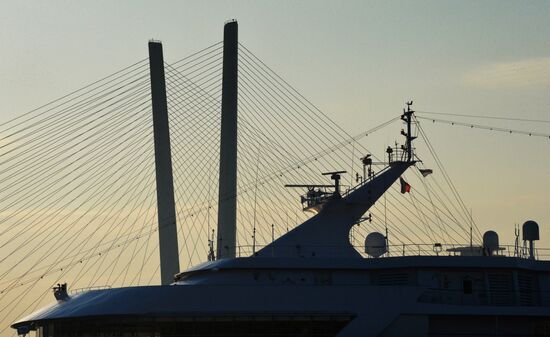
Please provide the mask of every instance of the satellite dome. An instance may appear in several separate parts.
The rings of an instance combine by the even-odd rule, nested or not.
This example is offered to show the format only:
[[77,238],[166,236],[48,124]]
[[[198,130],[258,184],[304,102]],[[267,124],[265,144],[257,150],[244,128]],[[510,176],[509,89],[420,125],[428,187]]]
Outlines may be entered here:
[[370,256],[375,258],[379,257],[387,252],[386,239],[384,235],[378,232],[373,232],[368,234],[365,240],[365,252]]
[[539,232],[539,228],[538,224],[534,221],[532,220],[528,220],[523,224],[522,228],[523,236],[523,240],[528,241],[533,241],[538,240],[540,239]]
[[499,239],[498,235],[495,231],[489,230],[491,231],[486,231],[483,235],[483,246],[487,251],[491,253],[495,251],[498,251],[499,247]]

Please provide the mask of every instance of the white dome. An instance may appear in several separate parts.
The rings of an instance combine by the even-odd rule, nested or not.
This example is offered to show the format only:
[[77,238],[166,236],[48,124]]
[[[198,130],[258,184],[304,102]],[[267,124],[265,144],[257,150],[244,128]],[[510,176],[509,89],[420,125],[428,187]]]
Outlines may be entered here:
[[533,220],[529,220],[524,223],[522,228],[523,236],[523,240],[530,241],[538,240],[540,239],[539,232],[539,227],[537,223]]
[[483,247],[489,251],[492,252],[497,251],[499,248],[499,239],[498,234],[494,231],[491,230],[486,232],[483,235]]
[[373,232],[368,234],[365,240],[365,251],[368,255],[376,258],[382,255],[387,252],[386,239],[384,235],[378,232]]

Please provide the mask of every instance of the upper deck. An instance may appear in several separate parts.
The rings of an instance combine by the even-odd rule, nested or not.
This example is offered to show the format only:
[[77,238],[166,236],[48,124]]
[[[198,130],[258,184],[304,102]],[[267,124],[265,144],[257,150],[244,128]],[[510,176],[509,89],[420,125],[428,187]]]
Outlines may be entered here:
[[469,256],[447,255],[443,256],[429,255],[409,255],[405,256],[393,256],[381,258],[344,258],[338,257],[308,258],[300,259],[284,257],[247,257],[232,259],[224,259],[207,262],[193,267],[178,275],[182,275],[209,270],[248,269],[247,270],[272,268],[279,269],[329,269],[334,270],[357,269],[383,269],[428,267],[429,268],[516,268],[550,272],[550,261],[544,260],[536,260],[504,256]]

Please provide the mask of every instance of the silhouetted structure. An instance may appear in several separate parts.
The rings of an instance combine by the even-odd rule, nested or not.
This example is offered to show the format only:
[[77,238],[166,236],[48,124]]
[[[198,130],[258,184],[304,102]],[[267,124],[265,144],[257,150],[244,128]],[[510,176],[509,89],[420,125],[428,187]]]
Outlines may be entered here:
[[153,115],[157,195],[159,238],[161,285],[172,284],[175,274],[179,273],[179,263],[174,194],[172,168],[170,140],[164,68],[162,45],[160,42],[150,41],[149,46],[150,72]]
[[218,227],[217,238],[217,258],[234,258],[236,250],[236,210],[237,178],[237,118],[238,86],[238,24],[235,20],[225,24],[224,33],[223,68],[221,133],[220,156],[219,191]]

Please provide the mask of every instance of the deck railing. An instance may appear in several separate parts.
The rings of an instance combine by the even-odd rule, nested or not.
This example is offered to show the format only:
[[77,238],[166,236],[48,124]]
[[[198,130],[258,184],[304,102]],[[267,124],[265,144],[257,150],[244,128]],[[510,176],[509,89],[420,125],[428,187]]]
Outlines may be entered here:
[[95,290],[102,290],[111,289],[111,286],[104,285],[106,286],[93,286],[81,288],[74,289],[70,290],[70,295],[74,295],[85,292]]
[[[462,248],[463,251],[467,251],[468,244],[444,244],[440,243],[430,244],[423,243],[421,244],[412,244],[388,245],[388,252],[378,258],[396,257],[401,256],[461,256],[461,252],[457,251],[448,251],[452,249]],[[269,256],[273,257],[282,256],[289,256],[288,252],[293,252],[317,250],[323,250],[323,256],[336,257],[343,256],[342,253],[348,251],[349,246],[274,246],[271,251],[267,250],[263,256]],[[517,247],[513,245],[501,245],[500,249],[491,253],[492,256],[516,257],[516,258],[529,259],[528,250],[521,246]],[[240,245],[236,247],[236,253],[237,257],[252,257],[259,251],[268,245]],[[534,248],[534,256],[536,260],[550,260],[550,248]],[[352,247],[364,258],[373,258],[365,252],[365,247],[356,245]],[[487,255],[487,252],[483,253],[483,249],[478,246],[472,246],[472,255]]]

